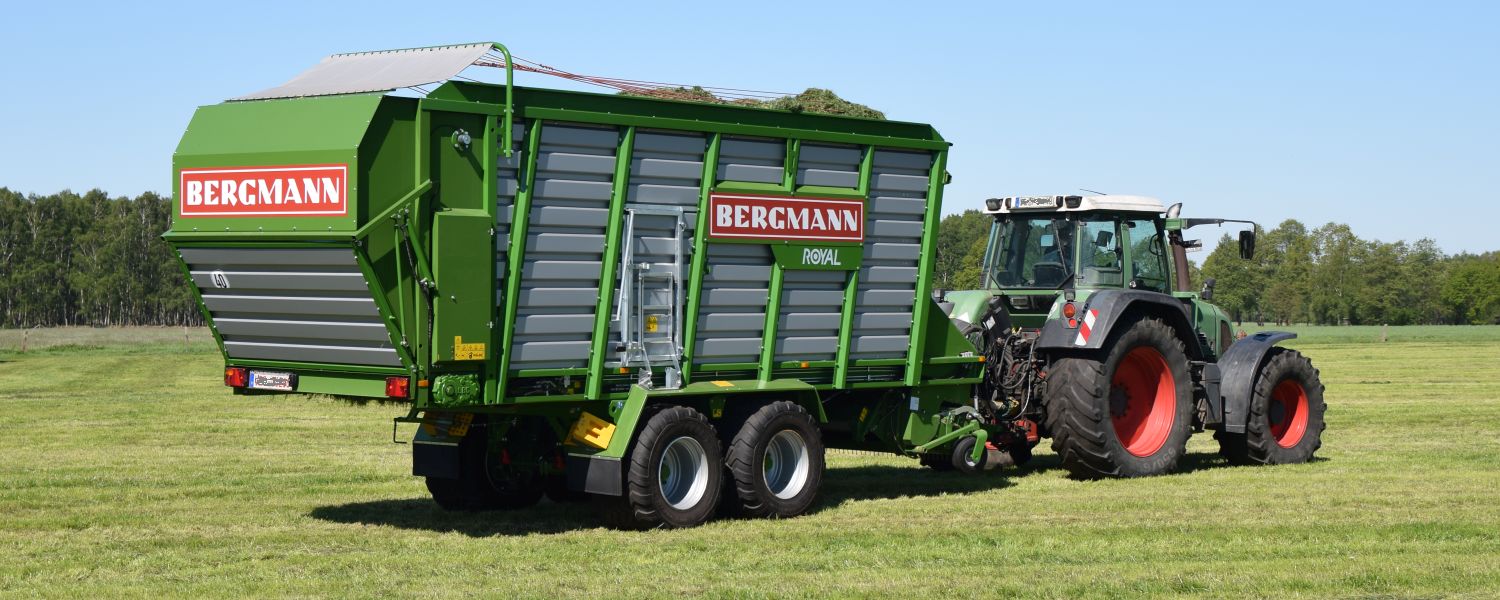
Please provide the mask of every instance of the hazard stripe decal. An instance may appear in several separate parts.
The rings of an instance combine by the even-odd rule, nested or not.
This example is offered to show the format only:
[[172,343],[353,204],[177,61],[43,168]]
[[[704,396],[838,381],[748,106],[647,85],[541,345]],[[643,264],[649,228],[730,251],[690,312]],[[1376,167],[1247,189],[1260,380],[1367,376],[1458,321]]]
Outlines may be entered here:
[[1075,340],[1074,345],[1079,346],[1083,346],[1087,344],[1090,336],[1091,330],[1096,321],[1097,315],[1097,310],[1091,309],[1087,312],[1082,322],[1079,326],[1079,332]]

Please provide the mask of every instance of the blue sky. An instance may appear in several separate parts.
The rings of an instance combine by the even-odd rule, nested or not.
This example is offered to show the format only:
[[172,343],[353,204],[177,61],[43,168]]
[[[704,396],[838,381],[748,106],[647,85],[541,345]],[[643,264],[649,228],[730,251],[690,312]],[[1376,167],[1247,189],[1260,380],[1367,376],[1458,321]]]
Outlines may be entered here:
[[[1500,249],[1500,43],[1500,3],[1258,2],[1251,3],[1081,2],[1062,3],[760,2],[565,2],[153,3],[36,2],[9,6],[0,32],[0,116],[0,186],[35,193],[101,188],[115,195],[169,190],[171,153],[195,107],[281,83],[329,53],[486,40],[502,41],[521,57],[588,74],[779,91],[819,86],[883,110],[892,118],[933,123],[954,145],[944,212],[978,207],[989,196],[1094,190],[1151,195],[1186,205],[1185,215],[1252,218],[1268,226],[1292,217],[1314,226],[1330,221],[1347,222],[1361,236],[1389,241],[1432,237],[1448,252]],[[522,84],[577,88],[568,81],[521,76]]]

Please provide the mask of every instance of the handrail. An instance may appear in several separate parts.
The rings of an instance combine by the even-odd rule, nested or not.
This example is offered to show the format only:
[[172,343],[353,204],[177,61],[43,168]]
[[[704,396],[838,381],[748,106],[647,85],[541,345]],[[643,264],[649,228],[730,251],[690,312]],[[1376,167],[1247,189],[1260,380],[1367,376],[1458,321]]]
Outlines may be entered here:
[[492,48],[501,52],[505,60],[506,81],[505,86],[505,103],[503,116],[504,120],[502,127],[503,153],[506,158],[510,158],[513,153],[512,129],[513,125],[513,61],[510,53],[504,45],[497,42],[491,42]]

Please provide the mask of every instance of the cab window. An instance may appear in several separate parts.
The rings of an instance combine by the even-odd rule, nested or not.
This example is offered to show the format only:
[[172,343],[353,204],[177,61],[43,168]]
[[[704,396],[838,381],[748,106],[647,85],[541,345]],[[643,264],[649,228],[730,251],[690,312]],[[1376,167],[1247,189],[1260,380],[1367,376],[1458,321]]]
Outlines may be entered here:
[[1119,287],[1123,285],[1123,255],[1119,230],[1120,223],[1115,220],[1092,219],[1081,222],[1079,226],[1078,261],[1078,286],[1101,287]]
[[1128,229],[1132,272],[1132,287],[1162,292],[1167,291],[1168,275],[1166,259],[1163,242],[1163,233],[1157,221],[1153,219],[1125,221]]

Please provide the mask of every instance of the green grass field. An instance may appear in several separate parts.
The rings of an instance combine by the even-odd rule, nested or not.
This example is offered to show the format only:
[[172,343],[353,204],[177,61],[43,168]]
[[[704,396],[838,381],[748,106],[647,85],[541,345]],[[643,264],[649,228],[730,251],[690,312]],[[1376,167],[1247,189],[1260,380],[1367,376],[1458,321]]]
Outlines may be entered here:
[[0,330],[0,595],[22,597],[296,596],[569,597],[713,596],[1084,597],[1191,595],[1210,597],[1500,597],[1500,328],[1393,327],[1385,344],[1378,328],[1304,328],[1295,344],[1321,368],[1330,408],[1320,461],[1272,468],[1228,468],[1208,435],[1194,436],[1183,474],[1148,479],[1080,482],[1065,477],[1045,450],[1028,469],[973,478],[929,472],[902,458],[850,453],[831,454],[822,503],[812,515],[785,521],[720,521],[686,531],[617,532],[598,527],[585,505],[544,504],[518,513],[452,514],[438,510],[409,471],[409,447],[391,444],[390,418],[405,411],[397,406],[301,397],[234,397],[220,384],[219,357],[203,330],[35,330],[20,354],[21,332]]

